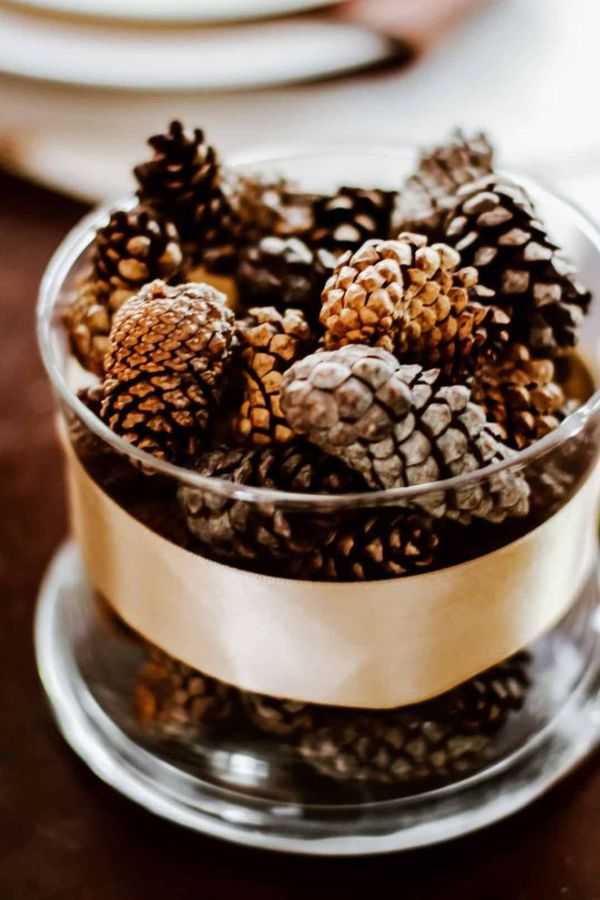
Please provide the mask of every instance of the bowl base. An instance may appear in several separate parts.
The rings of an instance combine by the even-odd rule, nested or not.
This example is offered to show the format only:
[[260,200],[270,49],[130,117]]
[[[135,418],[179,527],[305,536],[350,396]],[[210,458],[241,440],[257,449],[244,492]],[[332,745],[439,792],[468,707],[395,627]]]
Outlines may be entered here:
[[[35,630],[38,669],[59,727],[69,745],[102,780],[154,813],[199,832],[238,843],[273,850],[328,856],[374,854],[425,846],[463,835],[502,819],[538,798],[583,760],[600,742],[600,653],[597,575],[595,571],[578,602],[575,624],[566,629],[561,625],[535,645],[534,657],[551,657],[559,677],[540,680],[558,682],[577,656],[577,677],[565,675],[571,686],[566,694],[549,687],[545,696],[546,712],[541,723],[515,748],[478,773],[446,786],[401,797],[377,800],[365,791],[365,802],[314,803],[314,795],[303,794],[301,779],[294,782],[292,788],[276,791],[264,771],[260,780],[256,760],[250,755],[228,753],[227,766],[234,764],[239,775],[237,789],[199,777],[192,766],[172,761],[140,743],[118,725],[90,687],[90,680],[82,673],[80,647],[82,635],[74,625],[93,598],[76,546],[68,542],[56,553],[40,589]],[[580,641],[575,651],[571,636],[575,630]]]

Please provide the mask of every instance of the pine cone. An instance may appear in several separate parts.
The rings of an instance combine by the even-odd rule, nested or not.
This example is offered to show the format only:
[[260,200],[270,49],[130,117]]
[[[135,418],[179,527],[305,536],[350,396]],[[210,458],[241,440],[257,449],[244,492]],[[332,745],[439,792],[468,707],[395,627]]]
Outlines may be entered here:
[[104,369],[104,358],[109,346],[109,336],[113,314],[110,289],[106,282],[91,279],[83,282],[77,289],[74,298],[63,312],[63,321],[68,334],[72,350],[83,367],[102,377]]
[[391,783],[411,783],[474,771],[494,756],[493,738],[506,721],[511,712],[521,708],[529,683],[527,671],[529,660],[526,654],[518,654],[506,662],[493,668],[436,699],[412,706],[378,713],[330,712],[328,722],[323,721],[314,731],[303,736],[299,745],[301,756],[322,775],[344,781]]
[[113,212],[107,225],[97,231],[94,244],[93,271],[91,276],[79,286],[72,302],[65,311],[64,321],[69,334],[73,351],[84,367],[102,377],[104,370],[104,357],[107,351],[113,317],[117,310],[146,283],[157,278],[171,279],[180,273],[182,262],[182,254],[176,229],[171,223],[161,224],[145,210],[138,209],[131,212],[119,211]]
[[224,296],[207,285],[192,284],[170,287],[160,281],[154,281],[142,289],[138,295],[125,303],[115,318],[105,363],[104,397],[101,411],[102,417],[113,430],[141,449],[158,457],[172,461],[183,461],[198,451],[204,440],[221,395],[225,370],[230,360],[235,337],[232,312],[224,305]]
[[314,705],[297,701],[276,698],[266,695],[247,692],[241,692],[242,705],[249,720],[261,731],[268,734],[286,737],[312,731],[315,726]]
[[233,688],[175,659],[157,647],[147,644],[147,659],[140,668],[134,690],[134,703],[138,718],[145,724],[155,722],[168,730],[198,726],[207,723],[223,722],[232,716],[236,694]]
[[319,319],[321,290],[335,268],[336,258],[325,249],[313,250],[299,238],[284,239],[274,236],[264,237],[258,244],[248,246],[241,254],[237,277],[240,294],[247,305],[265,305],[283,309],[290,307],[302,309],[311,323]]
[[267,181],[257,176],[241,176],[236,179],[230,175],[229,180],[232,206],[241,225],[247,242],[256,244],[262,237],[273,236],[283,238],[307,236],[314,224],[314,204],[317,198],[314,194],[300,192],[295,185],[282,178],[275,181]]
[[510,446],[520,450],[555,429],[563,418],[567,409],[565,396],[560,386],[554,382],[554,365],[551,360],[533,359],[525,345],[512,345],[509,358],[497,364],[486,364],[477,371],[472,383],[472,399],[486,410],[487,418],[499,426],[502,440]]
[[288,443],[294,436],[280,408],[280,387],[283,372],[297,359],[304,355],[311,340],[311,332],[301,310],[287,309],[283,315],[272,307],[257,307],[249,310],[249,316],[239,324],[239,333],[242,350],[241,354],[245,385],[244,396],[236,422],[235,430],[242,440],[258,445],[274,443]]
[[354,255],[348,253],[341,257],[334,273],[325,286],[322,296],[321,323],[325,329],[324,342],[325,349],[335,349],[347,344],[366,343],[395,351],[402,360],[428,366],[441,365],[445,370],[453,371],[474,363],[476,357],[485,350],[490,352],[507,339],[508,316],[494,306],[483,306],[481,300],[487,303],[494,295],[478,284],[478,272],[473,268],[458,270],[460,258],[458,253],[444,243],[427,246],[427,239],[420,235],[402,234],[397,241],[368,241]]
[[[94,434],[75,413],[69,411],[67,421],[68,432],[71,443],[77,454],[82,460],[87,458],[106,453],[112,455],[113,451],[111,447]],[[98,384],[91,387],[80,389],[77,393],[77,397],[94,416],[99,417],[102,403],[102,388]]]
[[[120,506],[132,516],[175,543],[182,543],[190,537],[176,502],[176,494],[172,480],[156,475],[149,480],[140,468],[132,466],[127,456],[116,451],[104,440],[98,436],[73,412],[67,415],[68,436],[73,449],[83,467],[94,482]],[[93,415],[99,418],[102,404],[102,385],[78,390],[78,398],[90,411]]]
[[[382,347],[391,351],[395,344],[395,336],[402,311],[402,302],[404,294],[404,268],[413,262],[412,248],[407,242],[372,240],[367,242],[353,254],[349,251],[341,256],[334,272],[323,288],[320,321],[324,329],[324,345],[326,349],[334,349],[349,344],[364,343]],[[453,254],[455,266],[459,255]]]
[[528,670],[533,659],[528,651],[520,651],[505,661],[479,674],[429,703],[445,711],[446,716],[459,717],[466,730],[482,729],[495,731],[502,726],[511,711],[518,711],[522,706],[526,690],[530,684]]
[[108,224],[96,232],[94,248],[94,265],[96,278],[109,284],[111,292],[119,291],[123,300],[135,293],[145,284],[158,278],[169,281],[177,275],[181,268],[183,257],[176,228],[169,221],[159,222],[145,209],[137,209],[130,212],[115,211],[111,214]]
[[232,205],[231,199],[227,192],[221,188],[215,188],[211,196],[198,212],[194,246],[191,255],[191,265],[203,264],[209,272],[226,275],[232,275],[236,269],[240,245],[244,242],[242,226]]
[[[456,270],[444,270],[444,258],[448,259],[450,248],[445,244],[423,245],[421,236],[402,234],[399,239],[411,244],[416,268],[409,268],[402,304],[402,311],[395,338],[395,353],[404,362],[417,363],[426,367],[440,367],[454,379],[473,369],[480,358],[493,358],[504,352],[509,338],[510,317],[498,306],[493,303],[495,293],[479,283],[479,273],[473,266]],[[427,258],[432,269],[437,263],[440,257],[440,266],[431,276],[427,271]],[[418,283],[424,272],[432,279],[422,285]]]
[[[388,351],[357,345],[350,345],[339,350],[313,354],[294,364],[282,377],[281,406],[293,430],[360,473],[371,487],[378,489],[423,484],[475,471],[493,462],[509,458],[512,452],[499,441],[493,426],[487,423],[482,409],[470,401],[470,392],[464,385],[439,386],[439,370],[424,370],[418,365],[401,365]],[[494,521],[526,514],[528,507],[528,487],[522,477],[506,470],[479,484],[475,483],[456,492],[435,491],[415,501],[432,515],[452,514],[461,518],[474,516]]]
[[433,566],[439,554],[441,528],[440,523],[426,515],[406,510],[385,509],[375,512],[370,510],[362,511],[349,520],[341,523],[339,528],[334,530],[326,541],[300,562],[300,568],[305,577],[308,573],[312,579],[340,581],[375,580],[417,573]]
[[493,150],[486,136],[481,133],[469,138],[458,129],[447,143],[426,152],[420,158],[417,172],[408,179],[398,197],[392,217],[392,235],[405,231],[422,233],[434,240],[441,239],[443,222],[447,211],[455,205],[457,191],[460,186],[477,180],[491,173],[493,169]]
[[324,248],[338,254],[348,250],[354,251],[367,240],[377,238],[386,238],[390,235],[392,209],[396,199],[396,193],[377,189],[369,190],[352,187],[341,187],[333,197],[318,197],[313,206],[315,223],[308,240],[313,246]]
[[[102,487],[110,496],[130,493],[128,489],[136,477],[136,472],[125,457],[118,454],[112,447],[99,437],[73,412],[69,412],[66,419],[70,443],[80,462],[94,481]],[[102,401],[102,389],[100,385],[78,390],[77,397],[95,417],[99,417]]]
[[[131,516],[162,537],[182,547],[187,547],[192,541],[176,495],[176,485],[172,479],[156,474],[149,480],[143,469],[131,465],[127,456],[119,453],[87,427],[74,413],[67,418],[69,438],[78,459],[94,482]],[[101,384],[78,391],[78,398],[95,416],[100,417],[102,401],[102,389]]]
[[551,242],[542,225],[536,218],[531,200],[522,187],[492,176],[458,190],[456,207],[448,214],[445,224],[446,239],[459,251],[465,264],[477,267],[485,284],[496,292],[496,302],[508,309],[512,321],[511,334],[513,341],[523,343],[540,353],[555,355],[560,348],[574,345],[580,323],[592,297],[574,278],[572,267],[560,256],[557,246]]
[[167,133],[151,137],[148,143],[154,151],[153,159],[135,167],[134,173],[140,186],[138,192],[141,204],[150,208],[163,219],[174,222],[183,240],[194,241],[198,238],[199,226],[207,215],[207,206],[220,186],[221,172],[219,160],[214,148],[206,144],[203,132],[196,128],[192,135],[185,132],[181,122],[173,120]]
[[[288,564],[291,557],[304,555],[313,550],[335,525],[335,515],[288,511],[270,504],[256,504],[220,496],[213,492],[182,486],[179,495],[190,531],[205,549],[216,557],[258,563],[281,559]],[[298,493],[341,493],[365,490],[365,485],[361,478],[337,460],[302,442],[298,441],[288,445],[250,450],[241,448],[217,450],[204,454],[195,467],[201,475],[223,479],[237,484],[271,488]]]

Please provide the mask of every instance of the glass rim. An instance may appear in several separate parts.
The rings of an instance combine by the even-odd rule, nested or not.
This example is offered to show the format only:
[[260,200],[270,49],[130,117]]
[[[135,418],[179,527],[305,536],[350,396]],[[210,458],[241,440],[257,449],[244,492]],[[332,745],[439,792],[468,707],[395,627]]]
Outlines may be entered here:
[[[83,217],[65,236],[51,257],[41,279],[36,312],[36,325],[39,350],[47,374],[55,392],[95,435],[119,453],[128,457],[148,470],[173,478],[189,487],[248,502],[333,509],[414,503],[420,498],[439,492],[458,491],[499,474],[508,469],[519,471],[533,460],[541,458],[579,433],[591,417],[600,411],[600,388],[594,391],[590,398],[562,421],[557,428],[522,450],[515,451],[507,458],[473,471],[448,478],[416,485],[339,494],[294,492],[265,487],[242,485],[214,476],[203,476],[191,469],[159,459],[136,447],[114,432],[85,405],[67,383],[53,347],[52,335],[54,313],[61,290],[74,265],[89,247],[97,228],[106,221],[110,211],[116,208],[132,208],[136,199],[130,196],[120,203],[101,204]],[[586,212],[558,191],[548,188],[526,174],[500,170],[500,174],[557,200],[568,209],[577,227],[600,254],[600,229]],[[356,151],[341,147],[302,148],[285,153],[281,148],[271,156],[239,155],[231,167],[239,169],[323,157],[334,151],[339,157],[356,155]],[[408,149],[414,155],[415,147],[378,147],[371,151],[374,156],[403,157]]]

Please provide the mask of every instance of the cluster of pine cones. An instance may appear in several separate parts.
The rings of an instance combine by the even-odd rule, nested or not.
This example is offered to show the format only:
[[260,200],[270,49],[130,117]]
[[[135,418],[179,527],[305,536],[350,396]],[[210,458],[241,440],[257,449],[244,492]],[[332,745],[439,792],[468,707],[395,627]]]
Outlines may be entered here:
[[237,690],[178,661],[152,645],[147,645],[144,660],[139,670],[134,692],[135,711],[142,726],[160,738],[194,739],[196,734],[225,727],[229,732],[234,725],[250,727],[256,736],[264,735],[267,740],[284,741],[295,749],[300,759],[322,776],[344,782],[364,782],[405,786],[444,781],[472,773],[493,759],[497,751],[495,740],[510,716],[522,708],[530,683],[531,656],[522,652],[438,697],[416,705],[383,711],[356,710],[285,700]]
[[[416,496],[411,504],[369,507],[369,492],[443,481],[507,459],[556,428],[574,405],[556,376],[577,341],[577,330],[591,299],[543,227],[525,190],[494,171],[493,150],[485,137],[459,134],[420,157],[416,172],[395,191],[344,186],[331,195],[308,193],[284,179],[265,180],[227,170],[200,130],[188,133],[175,121],[166,133],[151,138],[152,159],[136,167],[138,206],[114,212],[94,240],[90,268],[63,315],[74,355],[99,380],[84,401],[117,435],[154,457],[236,485],[315,495],[361,495],[351,513],[315,512],[183,486],[177,492],[147,467],[114,466],[106,447],[75,424],[72,439],[110,493],[158,532],[207,556],[253,569],[300,578],[345,581],[398,577],[453,563],[466,526],[475,521],[478,532],[527,518],[538,497],[556,505],[571,487],[563,472],[544,471],[536,484],[531,474],[505,468],[483,482]],[[381,713],[330,708],[239,692],[150,647],[135,690],[139,717],[169,730],[226,722],[239,715],[259,731],[295,743],[302,758],[320,773],[341,780],[398,783],[459,774],[478,768],[493,754],[493,736],[525,699],[529,658],[523,653],[426,704]],[[140,504],[140,484],[152,485]]]
[[[74,353],[100,379],[98,414],[116,433],[151,455],[236,484],[312,494],[351,493],[419,485],[471,472],[511,456],[555,428],[573,406],[555,377],[555,361],[573,347],[590,298],[544,230],[524,189],[494,172],[493,152],[485,136],[456,136],[421,157],[417,170],[397,191],[343,187],[330,196],[307,193],[283,179],[268,181],[228,171],[199,129],[189,134],[175,121],[166,134],[151,137],[152,159],[136,167],[138,206],[114,212],[95,237],[90,269],[64,314]],[[437,491],[416,497],[411,507],[389,507],[375,514],[364,501],[352,515],[310,515],[266,504],[251,504],[182,486],[178,496],[192,542],[203,554],[273,572],[280,560],[295,577],[350,580],[399,576],[448,562],[448,532],[476,520],[494,524],[527,516],[531,505],[531,486],[523,475],[506,469],[486,481],[452,491]]]

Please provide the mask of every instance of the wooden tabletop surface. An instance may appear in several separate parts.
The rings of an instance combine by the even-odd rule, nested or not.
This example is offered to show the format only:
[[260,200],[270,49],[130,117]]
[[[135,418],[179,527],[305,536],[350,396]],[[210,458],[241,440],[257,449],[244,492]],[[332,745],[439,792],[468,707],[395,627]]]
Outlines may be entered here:
[[407,854],[365,859],[311,860],[247,850],[189,833],[151,816],[99,782],[64,744],[52,722],[35,670],[32,647],[32,621],[38,584],[49,558],[65,531],[61,462],[53,433],[52,403],[34,342],[34,306],[38,282],[51,251],[84,210],[83,206],[0,174],[0,321],[1,325],[0,382],[0,577],[2,588],[2,675],[0,685],[0,900],[218,900],[277,900],[315,897],[340,898],[389,895],[415,900],[600,900],[600,758],[593,759],[545,798],[526,811],[482,833],[442,846]]

